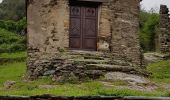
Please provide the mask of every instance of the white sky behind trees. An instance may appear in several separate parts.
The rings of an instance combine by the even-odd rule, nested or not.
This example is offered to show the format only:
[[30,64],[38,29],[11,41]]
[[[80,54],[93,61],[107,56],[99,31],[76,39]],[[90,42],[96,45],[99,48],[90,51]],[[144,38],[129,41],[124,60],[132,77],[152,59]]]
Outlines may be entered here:
[[[152,8],[158,11],[159,11],[160,5],[161,4],[167,5],[170,10],[170,0],[142,0],[141,5],[142,5],[142,9],[144,9],[148,11]],[[0,0],[0,4],[2,1],[3,0]]]
[[170,0],[142,0],[141,5],[143,10],[144,9],[148,11],[151,10],[152,7],[154,9],[158,12],[161,4],[167,5],[170,10]]

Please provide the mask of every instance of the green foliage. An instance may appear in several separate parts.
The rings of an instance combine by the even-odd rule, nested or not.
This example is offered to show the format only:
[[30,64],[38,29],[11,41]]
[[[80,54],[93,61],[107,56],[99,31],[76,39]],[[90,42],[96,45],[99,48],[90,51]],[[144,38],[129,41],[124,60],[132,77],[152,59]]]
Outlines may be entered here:
[[143,29],[145,23],[148,19],[150,15],[151,14],[145,11],[146,10],[141,10],[140,13],[140,29]]
[[0,28],[7,29],[5,30],[11,31],[16,33],[21,34],[24,29],[26,29],[26,17],[22,18],[22,19],[18,21],[10,20],[0,20]]
[[15,33],[13,33],[4,29],[1,29],[0,27],[0,53],[5,52],[9,52],[22,51],[26,49],[25,37],[19,35]]
[[148,66],[147,67],[148,71],[151,73],[152,73],[150,77],[152,79],[158,82],[163,82],[170,83],[170,58],[169,60],[157,62],[158,63],[151,64]]
[[22,30],[26,29],[27,25],[26,21],[26,17],[23,17],[21,20],[17,21],[15,25],[16,25],[16,30],[17,32],[21,32]]
[[26,11],[25,0],[3,0],[3,1],[0,5],[0,19],[3,20],[18,20],[22,18],[26,15]]
[[145,11],[141,11],[140,16],[140,44],[143,49],[145,52],[148,51],[155,51],[156,49],[156,41],[157,43],[156,39],[158,38],[159,30],[159,14],[155,13],[149,13]]
[[170,97],[170,90],[169,90],[165,92],[165,96]]
[[20,36],[25,34],[26,26],[26,17],[24,17],[25,15],[25,0],[3,0],[3,1],[0,5],[0,53],[5,52],[11,52],[22,51],[26,49],[26,37],[22,36]]

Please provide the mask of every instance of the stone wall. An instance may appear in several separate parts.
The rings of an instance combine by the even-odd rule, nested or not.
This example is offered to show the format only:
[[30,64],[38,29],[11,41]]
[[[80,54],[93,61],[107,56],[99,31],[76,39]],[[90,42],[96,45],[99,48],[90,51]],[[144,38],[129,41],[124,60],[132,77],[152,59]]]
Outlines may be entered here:
[[112,4],[114,4],[115,5],[111,6],[112,12],[112,30],[111,51],[118,56],[115,57],[121,59],[126,60],[133,63],[138,65],[141,66],[143,62],[142,61],[143,57],[140,49],[139,40],[139,19],[140,5],[140,0],[112,0]]
[[31,49],[38,49],[41,53],[45,52],[46,53],[53,53],[58,51],[58,49],[67,48],[68,48],[68,39],[69,21],[69,15],[68,0],[29,0],[27,8],[28,9],[27,11],[28,29],[28,48],[29,52]]
[[143,57],[142,52],[140,48],[139,41],[139,19],[140,5],[139,5],[141,0],[134,0],[130,1],[126,0],[109,0],[109,2],[106,2],[101,5],[100,10],[101,10],[100,15],[99,28],[98,39],[99,37],[98,46],[98,50],[104,50],[111,51],[113,55],[113,59],[117,59],[126,60],[132,62],[137,65],[141,66],[143,63]]
[[[77,65],[77,61],[69,61],[72,60],[73,54],[67,53],[71,51],[69,51],[69,0],[27,0],[28,6],[27,4],[27,8],[28,38],[28,60],[27,64],[28,68],[28,74],[30,78],[37,78],[38,76],[42,76],[50,74],[51,75],[57,77],[66,73],[71,73],[71,71],[78,76],[80,75],[94,77],[96,74],[95,78],[102,75],[104,71],[94,70],[90,70],[85,68],[81,68],[82,66],[86,67],[85,64],[80,61],[82,65]],[[106,2],[104,2],[99,5],[98,31],[97,52],[92,54],[91,57],[99,60],[101,57],[104,61],[108,56],[109,61],[104,64],[113,64],[114,60],[121,60],[129,64],[124,65],[129,65],[137,69],[142,69],[143,59],[139,44],[139,37],[138,33],[139,27],[139,10],[140,0],[109,0]],[[90,63],[94,63],[96,64],[101,62],[99,61],[91,61]],[[103,53],[97,56],[99,57],[94,57],[98,52]],[[90,54],[83,55],[83,58],[87,58],[86,56]],[[118,69],[122,70],[121,67]],[[117,63],[121,63],[120,61]]]
[[111,8],[110,10],[111,3],[106,2],[104,3],[101,5],[100,4],[99,11],[99,24],[98,39],[98,51],[109,51],[110,53],[111,39],[112,35],[110,34],[112,33],[111,30],[112,32],[111,25],[112,27],[111,21],[112,17],[111,19]]
[[40,70],[42,69],[42,65],[40,65],[40,62],[42,62],[45,60],[49,60],[51,56],[60,50],[61,50],[64,48],[68,48],[68,40],[69,20],[69,15],[68,0],[27,0],[27,19],[28,27],[27,25],[28,36],[27,34],[28,42],[28,60],[27,64],[28,68],[28,73],[30,76],[31,77],[37,77],[37,75],[40,75],[39,69]]
[[170,52],[170,18],[168,12],[169,14],[169,11],[166,5],[161,5],[160,8],[160,41],[159,39],[160,43],[160,51],[163,53]]

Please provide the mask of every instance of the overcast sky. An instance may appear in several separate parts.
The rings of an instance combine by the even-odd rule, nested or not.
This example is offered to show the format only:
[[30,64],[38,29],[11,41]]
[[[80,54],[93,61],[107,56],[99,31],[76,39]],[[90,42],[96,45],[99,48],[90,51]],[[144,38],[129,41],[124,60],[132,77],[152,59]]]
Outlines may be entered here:
[[[153,8],[159,11],[160,4],[164,4],[168,6],[169,10],[170,8],[170,0],[142,0],[141,5],[142,3],[142,8],[145,8],[145,10],[151,10],[149,9]],[[0,0],[1,3],[3,1],[1,0]]]
[[146,11],[147,10],[151,10],[149,9],[153,8],[159,11],[160,5],[161,4],[167,5],[170,10],[170,0],[142,0],[141,4],[143,9],[144,7]]

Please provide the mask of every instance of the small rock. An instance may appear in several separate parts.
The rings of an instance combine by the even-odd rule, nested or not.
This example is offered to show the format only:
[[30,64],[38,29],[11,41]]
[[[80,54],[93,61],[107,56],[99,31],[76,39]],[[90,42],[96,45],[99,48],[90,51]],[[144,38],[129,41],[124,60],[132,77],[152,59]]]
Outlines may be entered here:
[[12,87],[12,86],[16,84],[16,81],[7,81],[4,83],[4,87],[8,89]]
[[53,75],[55,72],[55,70],[48,70],[50,71],[46,71],[44,74],[44,76]]
[[157,62],[161,60],[168,59],[170,55],[167,54],[167,55],[154,52],[150,52],[152,53],[145,53],[144,55],[145,63],[147,64]]
[[[120,82],[120,80],[124,81],[128,83],[128,86],[122,86],[130,89],[131,89],[143,91],[147,91],[151,92],[156,90],[158,87],[153,83],[146,78],[141,76],[130,74],[128,74],[120,72],[110,72],[109,74],[108,72],[105,76],[105,79],[111,81],[115,81],[119,80]],[[119,87],[120,89],[120,86]]]
[[106,81],[107,80],[111,80],[115,81],[116,80],[121,80],[129,82],[127,83],[138,84],[145,84],[150,83],[150,81],[143,77],[131,74],[128,74],[120,72],[109,72],[111,73],[107,73],[105,76]]

